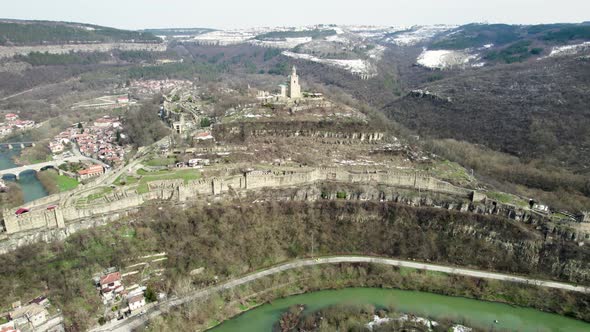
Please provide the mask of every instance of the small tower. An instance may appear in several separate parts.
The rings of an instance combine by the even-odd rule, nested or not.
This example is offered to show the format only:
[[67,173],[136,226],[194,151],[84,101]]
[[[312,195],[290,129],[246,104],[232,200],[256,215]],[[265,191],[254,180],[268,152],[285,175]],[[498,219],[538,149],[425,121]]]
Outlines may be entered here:
[[289,91],[289,98],[292,99],[297,99],[301,98],[301,88],[299,84],[299,79],[296,71],[296,67],[294,66],[293,65],[291,76],[290,74]]

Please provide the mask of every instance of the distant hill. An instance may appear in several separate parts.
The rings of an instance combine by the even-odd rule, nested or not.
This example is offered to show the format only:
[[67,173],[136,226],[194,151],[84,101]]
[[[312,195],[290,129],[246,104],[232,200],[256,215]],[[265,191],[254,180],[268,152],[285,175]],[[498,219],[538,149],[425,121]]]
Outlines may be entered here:
[[0,45],[5,46],[66,44],[94,43],[125,42],[146,43],[161,42],[161,39],[149,32],[132,31],[94,25],[77,23],[63,22],[40,21],[0,20]]
[[531,43],[536,42],[555,44],[566,43],[577,40],[590,40],[590,25],[584,24],[562,24],[524,25],[488,24],[467,24],[459,27],[441,35],[434,39],[429,46],[430,49],[450,49],[454,50],[470,48],[476,48],[491,44],[497,46],[507,45],[515,42],[525,40]]
[[429,91],[432,95],[411,94],[386,106],[383,110],[390,117],[423,135],[441,138],[452,138],[485,145],[491,148],[529,159],[557,159],[562,165],[588,173],[586,168],[590,161],[590,138],[588,134],[590,126],[590,74],[590,60],[582,55],[569,56],[508,65],[501,65],[480,69],[471,69],[454,76],[422,85],[420,90]]
[[214,29],[206,28],[162,28],[160,29],[145,29],[139,31],[150,33],[157,36],[164,36],[168,37],[181,36],[195,36],[210,32],[215,31]]
[[554,47],[579,43],[590,41],[590,25],[584,23],[578,24],[567,24],[520,25],[494,24],[468,24],[435,36],[426,47],[430,50],[447,50],[462,51],[472,54],[477,54],[477,58],[487,63],[508,63],[521,62],[549,54]]
[[332,29],[315,29],[311,30],[304,30],[282,31],[273,31],[264,33],[254,37],[259,40],[284,40],[287,38],[295,38],[310,37],[313,39],[319,39],[335,35],[337,34],[336,30]]

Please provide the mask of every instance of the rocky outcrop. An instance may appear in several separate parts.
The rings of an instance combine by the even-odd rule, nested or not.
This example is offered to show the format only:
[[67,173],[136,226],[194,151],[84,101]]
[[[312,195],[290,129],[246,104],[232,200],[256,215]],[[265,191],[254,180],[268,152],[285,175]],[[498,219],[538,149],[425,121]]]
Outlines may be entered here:
[[266,138],[279,137],[302,137],[318,139],[326,139],[341,140],[344,142],[365,142],[369,143],[383,140],[385,136],[384,132],[368,126],[367,124],[360,122],[343,123],[323,122],[254,122],[252,123],[226,124],[215,125],[213,132],[214,137],[220,141],[245,140],[262,137]]
[[111,43],[79,44],[52,45],[32,46],[0,46],[0,58],[11,57],[18,55],[27,55],[32,52],[48,53],[53,54],[66,54],[72,52],[109,52],[115,49],[126,51],[133,51],[142,50],[154,52],[162,52],[166,50],[167,46],[165,43],[132,43]]
[[556,241],[570,241],[578,244],[586,242],[590,243],[590,232],[572,227],[572,223],[555,223],[541,214],[510,205],[503,204],[487,199],[478,202],[459,196],[428,191],[418,192],[393,186],[379,185],[353,185],[342,183],[320,183],[312,185],[302,186],[297,188],[277,189],[261,192],[244,194],[244,198],[254,195],[260,200],[280,200],[315,201],[324,199],[329,200],[349,200],[372,201],[393,202],[414,207],[428,207],[482,215],[492,215],[519,222],[529,225],[539,232],[545,241],[549,243]]

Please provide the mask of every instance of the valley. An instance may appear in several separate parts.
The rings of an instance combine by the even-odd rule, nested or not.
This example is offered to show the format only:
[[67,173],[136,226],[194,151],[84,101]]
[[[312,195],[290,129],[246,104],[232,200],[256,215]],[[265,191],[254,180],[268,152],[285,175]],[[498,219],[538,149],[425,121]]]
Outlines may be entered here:
[[[417,291],[418,298],[444,294],[444,302],[462,301],[489,307],[512,305],[545,323],[553,319],[581,331],[590,322],[588,288],[590,284],[590,203],[588,83],[590,27],[587,23],[528,25],[491,24],[388,26],[322,24],[298,27],[226,29],[190,28],[123,30],[81,23],[0,20],[0,114],[4,120],[1,140],[8,150],[3,152],[0,237],[0,289],[5,297],[0,304],[0,320],[24,331],[97,331],[230,330],[249,315],[231,318],[252,308],[252,314],[303,293],[312,298],[331,288],[343,293],[367,286],[383,294]],[[485,331],[491,316],[475,312],[446,319],[453,306],[443,312],[429,312],[448,329],[461,324]],[[44,328],[12,318],[20,308],[35,308],[46,317]],[[316,318],[289,311],[281,322],[302,326]],[[351,317],[386,319],[376,311],[349,309]],[[537,328],[534,318],[524,323],[511,319],[503,329]],[[389,309],[390,317],[417,314],[417,306]],[[335,300],[313,310],[329,310],[340,301]],[[33,301],[41,297],[51,300],[50,305]]]

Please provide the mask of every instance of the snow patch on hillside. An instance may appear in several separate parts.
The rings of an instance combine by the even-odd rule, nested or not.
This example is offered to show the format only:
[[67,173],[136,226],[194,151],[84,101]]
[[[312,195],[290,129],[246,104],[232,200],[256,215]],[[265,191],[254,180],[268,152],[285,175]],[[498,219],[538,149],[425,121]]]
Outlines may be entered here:
[[248,41],[250,44],[255,45],[266,47],[282,48],[286,49],[290,49],[302,44],[304,44],[312,41],[312,37],[300,37],[296,38],[285,38],[285,40],[278,40],[274,41],[260,40],[253,39]]
[[348,39],[342,36],[340,35],[342,34],[339,34],[335,35],[326,37],[326,41],[332,42],[343,43],[348,43],[349,41]]
[[359,59],[348,60],[330,59],[325,59],[316,57],[312,55],[306,54],[296,53],[288,51],[285,51],[281,54],[292,58],[299,59],[325,64],[344,69],[356,75],[360,75],[368,77],[376,76],[376,70],[372,64],[368,61]]
[[346,30],[354,34],[366,39],[381,39],[385,37],[385,35],[394,33],[404,31],[411,29],[411,26],[379,26],[361,25],[359,26],[343,26]]
[[465,67],[469,62],[478,58],[478,55],[470,54],[464,51],[444,50],[424,50],[417,59],[417,63],[422,66],[433,69],[446,69],[456,67]]
[[210,32],[200,35],[193,37],[194,41],[202,43],[209,44],[229,45],[243,43],[250,39],[254,38],[259,33],[254,30],[233,30],[223,31],[219,30]]
[[584,43],[573,45],[569,45],[563,46],[553,47],[549,55],[549,57],[560,56],[570,55],[579,53],[580,52],[590,49],[590,42],[584,42]]
[[449,31],[457,26],[445,25],[433,25],[431,26],[426,26],[414,27],[411,31],[405,32],[400,33],[392,37],[386,40],[399,46],[411,46],[427,40],[442,32]]
[[381,45],[375,45],[375,47],[367,52],[367,56],[368,55],[370,59],[377,60],[381,60],[382,57],[385,52],[386,49],[387,48]]

